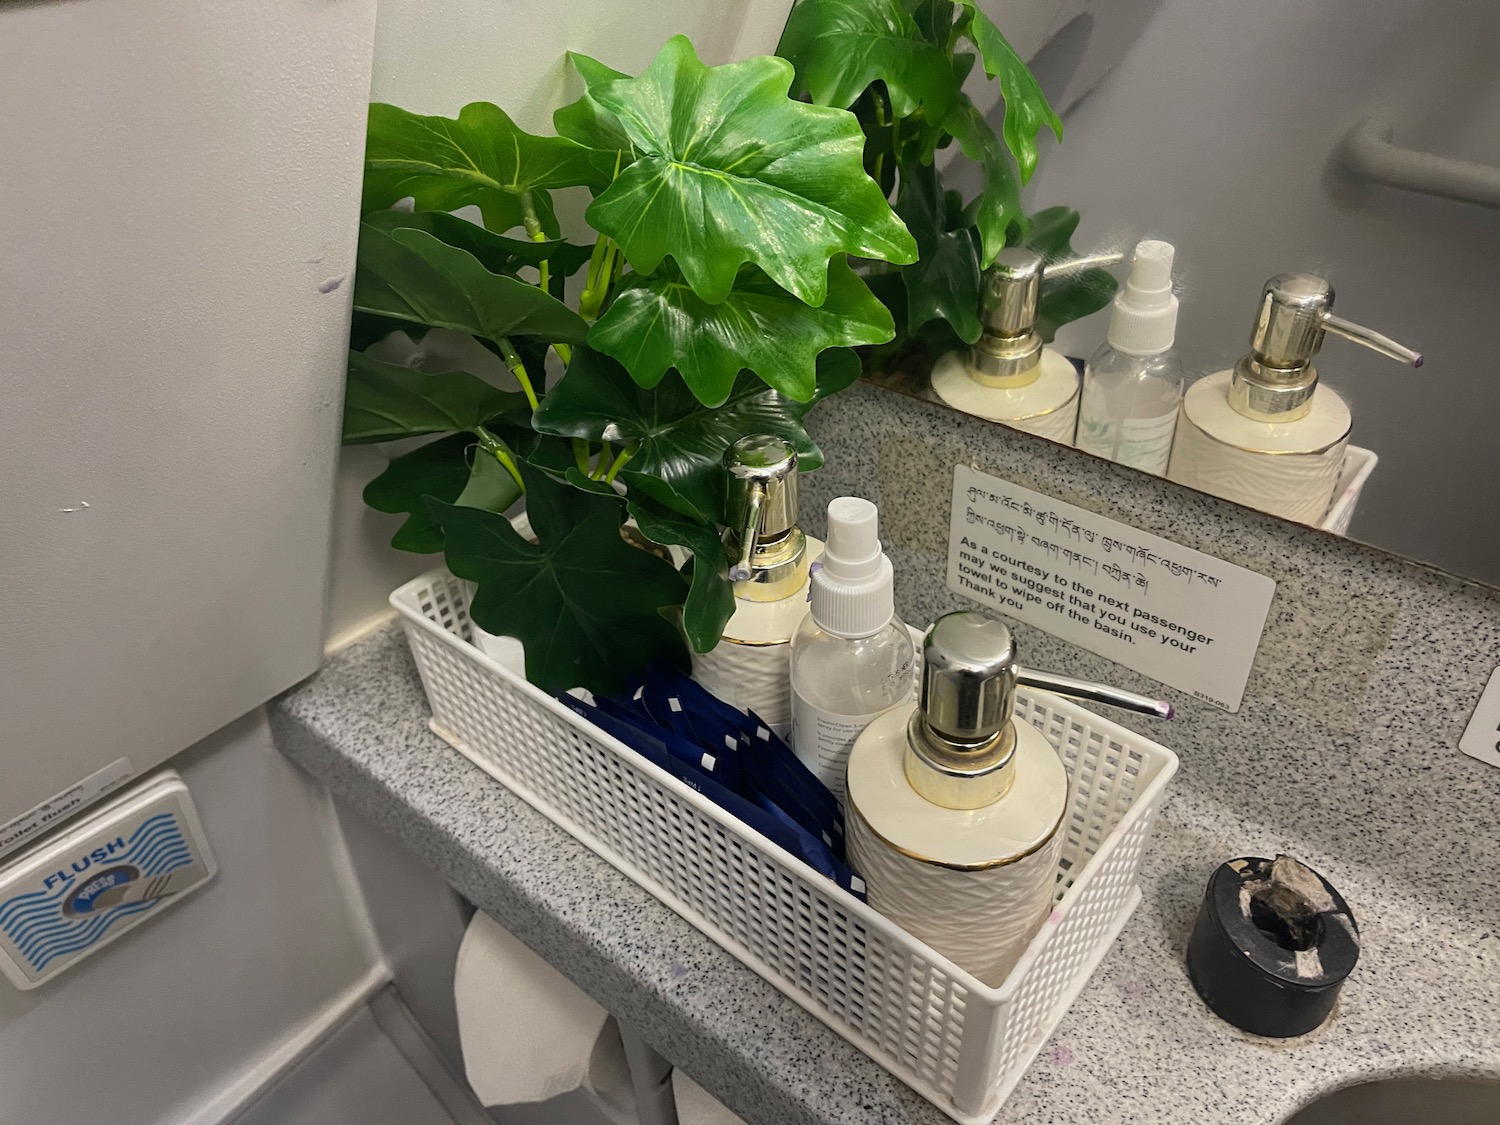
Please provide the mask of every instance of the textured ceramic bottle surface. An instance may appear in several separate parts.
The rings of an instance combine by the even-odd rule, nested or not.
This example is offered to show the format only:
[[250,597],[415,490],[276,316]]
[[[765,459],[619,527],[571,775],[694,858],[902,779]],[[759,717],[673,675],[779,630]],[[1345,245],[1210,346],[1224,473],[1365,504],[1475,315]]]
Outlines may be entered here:
[[1056,884],[1056,868],[1069,789],[1064,765],[1048,741],[1031,726],[1016,723],[1015,780],[1009,792],[996,803],[977,810],[951,810],[928,802],[911,788],[904,771],[907,729],[915,704],[893,709],[873,721],[856,742],[848,763],[848,853],[851,866],[864,878],[872,907],[992,987],[1001,985],[1050,911]]
[[967,353],[963,351],[949,352],[934,367],[931,379],[934,392],[940,400],[962,411],[1066,444],[1072,444],[1078,413],[1080,377],[1071,362],[1050,347],[1041,351],[1040,371],[1035,380],[1022,386],[997,386],[979,380],[972,375]]
[[1351,414],[1343,399],[1326,386],[1318,385],[1310,401],[1312,409],[1306,416],[1290,422],[1265,422],[1244,416],[1229,405],[1230,370],[1204,377],[1187,390],[1175,436],[1168,474],[1169,480],[1285,518],[1314,525],[1322,520],[1330,505],[1342,467],[1351,427]]
[[[792,720],[790,681],[791,638],[807,613],[808,585],[806,581],[790,596],[774,601],[759,602],[737,597],[735,612],[726,626],[720,643],[708,653],[693,653],[692,677],[719,698],[739,708],[753,711],[782,738],[789,736]],[[809,536],[807,540],[807,558],[815,562],[823,552],[823,543]]]

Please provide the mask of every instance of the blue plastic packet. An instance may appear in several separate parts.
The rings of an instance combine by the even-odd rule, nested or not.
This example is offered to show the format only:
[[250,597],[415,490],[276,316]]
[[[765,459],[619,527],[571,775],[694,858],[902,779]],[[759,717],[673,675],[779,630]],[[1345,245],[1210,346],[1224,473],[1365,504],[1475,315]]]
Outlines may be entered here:
[[702,746],[726,745],[732,736],[741,745],[741,792],[752,797],[761,794],[790,816],[808,833],[823,840],[840,857],[844,847],[844,820],[836,798],[759,717],[732,707],[674,668],[656,668],[649,680],[631,695],[635,704],[642,707],[660,724],[683,733]]
[[583,698],[569,694],[557,697],[562,703],[642,754],[655,764],[672,772],[674,763],[681,763],[732,789],[734,785],[728,779],[729,774],[738,777],[738,762],[732,755],[714,754],[666,730],[656,728],[649,720],[638,717],[609,699]]
[[835,860],[821,844],[802,830],[785,814],[759,805],[735,793],[700,769],[668,751],[661,736],[644,730],[619,712],[612,714],[582,698],[570,694],[557,697],[564,705],[668,772],[774,843],[860,898],[864,899],[864,884],[857,876]]
[[601,706],[609,704],[637,715],[656,727],[669,732],[675,737],[721,759],[721,768],[715,775],[724,784],[738,792],[742,791],[742,760],[743,742],[737,730],[716,725],[704,715],[694,716],[695,701],[667,687],[648,682],[638,687],[623,700],[600,701]]
[[759,795],[755,801],[760,810],[774,818],[795,833],[800,846],[794,850],[809,866],[861,900],[866,901],[865,883],[821,841],[809,833],[777,805]]

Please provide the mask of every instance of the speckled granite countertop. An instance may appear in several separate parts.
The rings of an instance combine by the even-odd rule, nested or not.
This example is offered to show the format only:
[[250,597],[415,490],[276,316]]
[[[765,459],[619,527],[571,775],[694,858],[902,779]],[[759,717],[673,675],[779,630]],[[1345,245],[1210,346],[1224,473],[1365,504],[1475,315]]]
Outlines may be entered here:
[[[1500,1078],[1500,977],[1496,935],[1482,919],[1427,910],[1406,881],[1382,878],[1378,864],[1323,854],[1289,826],[1247,824],[1179,784],[1167,801],[1143,869],[1144,903],[996,1120],[1029,1124],[1272,1125],[1325,1090],[1399,1072]],[[317,677],[271,705],[273,727],[282,751],[405,843],[410,850],[604,1005],[637,1027],[650,1043],[750,1123],[874,1125],[946,1122],[945,1116],[429,732],[425,699],[398,625],[392,624],[335,657]],[[1279,1044],[1242,1035],[1210,1015],[1194,994],[1183,970],[1183,946],[1208,874],[1223,858],[1292,853],[1322,871],[1350,900],[1362,928],[1365,952],[1330,1025],[1300,1040]]]

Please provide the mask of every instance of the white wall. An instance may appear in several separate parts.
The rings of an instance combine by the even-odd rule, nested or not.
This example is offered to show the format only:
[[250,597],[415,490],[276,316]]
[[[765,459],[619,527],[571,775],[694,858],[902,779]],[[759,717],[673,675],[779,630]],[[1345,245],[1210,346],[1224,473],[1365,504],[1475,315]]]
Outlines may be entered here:
[[47,984],[24,994],[0,982],[0,1125],[65,1125],[103,1121],[113,1125],[217,1122],[235,1090],[247,1094],[296,1033],[367,975],[379,957],[361,916],[327,796],[277,752],[259,709],[173,761],[191,789],[220,868],[216,881]]
[[7,325],[0,432],[4,483],[0,490],[0,824],[122,755],[141,773],[315,670],[321,653],[328,538],[373,32],[374,0],[54,0],[0,6],[0,194],[8,206],[0,243],[0,304]]
[[[1466,159],[1500,164],[1500,91],[1495,61],[1500,29],[1494,5],[1466,0],[1166,0],[1120,66],[1067,117],[1065,142],[1047,149],[1029,195],[1039,204],[1069,202],[1085,214],[1080,244],[1127,229],[1176,242],[1185,280],[1179,335],[1186,363],[1202,372],[1228,367],[1245,348],[1261,282],[1279,271],[1326,270],[1338,290],[1338,312],[1422,348],[1428,362],[1415,373],[1330,336],[1318,362],[1325,379],[1353,401],[1356,440],[1382,456],[1353,522],[1353,536],[1473,577],[1500,583],[1500,445],[1493,425],[1500,414],[1495,335],[1500,294],[1500,212],[1350,183],[1332,155],[1346,131],[1367,114],[1382,112],[1394,123],[1399,144]],[[1101,316],[1068,339],[1088,348],[1104,331]]]

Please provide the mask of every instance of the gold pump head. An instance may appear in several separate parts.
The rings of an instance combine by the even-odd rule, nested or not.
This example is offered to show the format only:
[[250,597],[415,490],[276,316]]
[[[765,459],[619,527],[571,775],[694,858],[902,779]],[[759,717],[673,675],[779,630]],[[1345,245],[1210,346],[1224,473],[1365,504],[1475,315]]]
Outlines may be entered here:
[[1048,264],[1041,253],[1025,247],[1003,248],[982,276],[980,319],[983,333],[971,349],[970,369],[977,380],[991,386],[1013,388],[1029,385],[1039,377],[1043,340],[1036,330],[1042,282],[1122,261],[1123,253],[1105,253]]
[[1018,684],[1166,718],[1174,716],[1172,704],[1097,683],[1027,669],[1018,665],[1015,641],[1005,624],[979,611],[958,611],[939,618],[924,636],[920,702],[909,723],[904,769],[909,785],[928,801],[952,809],[975,809],[990,805],[1005,795],[1014,780],[1010,766],[1016,743],[1013,714]]
[[1333,332],[1414,368],[1422,366],[1422,355],[1384,335],[1332,314],[1334,290],[1326,279],[1311,274],[1289,273],[1270,278],[1263,288],[1250,340],[1251,350],[1234,367],[1229,392],[1230,405],[1244,416],[1263,421],[1290,422],[1306,416],[1312,407],[1311,401],[1319,376],[1311,358],[1320,350],[1326,332]]
[[806,537],[797,525],[799,476],[797,452],[786,440],[770,435],[750,435],[737,440],[725,453],[727,526],[726,541],[732,562],[730,573],[738,597],[754,601],[778,601],[796,591],[807,576]]

